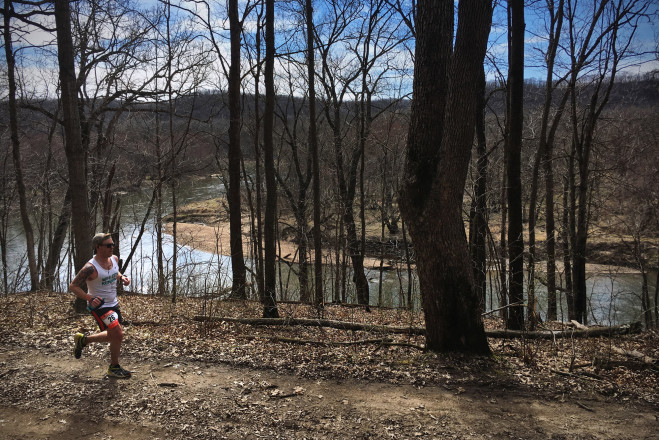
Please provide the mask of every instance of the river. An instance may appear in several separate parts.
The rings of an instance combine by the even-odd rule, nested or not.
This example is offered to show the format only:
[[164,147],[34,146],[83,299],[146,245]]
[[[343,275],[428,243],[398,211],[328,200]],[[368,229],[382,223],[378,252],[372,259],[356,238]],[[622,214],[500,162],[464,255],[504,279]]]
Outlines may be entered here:
[[[610,325],[641,321],[641,275],[610,266],[588,274],[589,322]],[[177,294],[194,296],[206,293],[226,292],[231,286],[231,263],[229,257],[192,249],[186,246],[178,246],[177,259]],[[147,221],[145,231],[127,270],[132,280],[131,291],[148,294],[156,291],[155,229],[153,221]],[[369,283],[371,304],[395,307],[406,304],[408,288],[408,276],[405,270],[386,270],[380,278],[379,270],[373,269],[366,272]],[[139,192],[122,195],[122,225],[120,233],[120,254],[125,258],[138,237],[140,224],[145,214],[151,191],[147,189]],[[29,281],[25,273],[25,243],[20,224],[16,221],[10,229],[8,248],[12,291],[22,291],[28,289]],[[177,197],[179,205],[218,197],[224,194],[224,187],[219,178],[192,179],[179,184]],[[278,269],[279,299],[294,300],[298,298],[299,290],[295,265],[282,264]],[[56,290],[65,291],[74,273],[67,249],[62,254],[63,261],[59,271],[59,279],[55,286]],[[334,268],[327,268],[324,273],[326,301],[332,301],[332,292],[337,285]],[[171,236],[165,236],[164,258],[167,263],[167,274],[171,285],[173,241]],[[546,289],[537,283],[538,310],[543,320],[546,315]],[[495,285],[488,286],[487,310],[498,307],[497,290]],[[567,309],[565,298],[559,294],[559,320],[567,320]],[[419,306],[418,281],[413,273],[412,278],[413,306]],[[348,282],[346,293],[348,301],[354,301],[354,290]],[[650,288],[653,292],[656,274],[650,274]],[[170,212],[171,206],[166,201],[163,212]],[[170,200],[168,187],[165,191],[165,201]],[[497,279],[496,273],[487,279]],[[252,262],[247,260],[248,267],[253,267]],[[346,280],[352,279],[348,272]]]

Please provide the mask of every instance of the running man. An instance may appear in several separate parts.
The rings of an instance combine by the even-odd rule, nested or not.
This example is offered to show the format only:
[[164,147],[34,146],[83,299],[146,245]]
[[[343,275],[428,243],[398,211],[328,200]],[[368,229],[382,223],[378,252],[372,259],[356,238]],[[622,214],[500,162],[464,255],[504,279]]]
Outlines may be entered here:
[[[119,362],[120,349],[124,336],[124,332],[121,324],[122,320],[117,298],[117,282],[121,281],[125,287],[130,284],[130,279],[119,272],[118,256],[113,255],[114,243],[110,233],[98,233],[92,239],[95,254],[78,273],[70,285],[69,290],[81,299],[87,301],[88,306],[100,329],[99,333],[87,335],[80,333],[76,334],[74,340],[74,355],[77,359],[81,357],[82,349],[88,344],[98,342],[109,342],[111,362],[107,374],[112,377],[121,378],[131,378],[131,372],[120,367]],[[86,282],[88,293],[82,290]]]

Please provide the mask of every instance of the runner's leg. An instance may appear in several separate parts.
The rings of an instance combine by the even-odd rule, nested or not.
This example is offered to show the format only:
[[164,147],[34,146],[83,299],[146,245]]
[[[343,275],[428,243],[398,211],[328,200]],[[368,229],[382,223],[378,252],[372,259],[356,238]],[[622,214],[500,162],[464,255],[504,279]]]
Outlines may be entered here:
[[110,329],[107,330],[107,336],[110,343],[111,364],[115,365],[119,364],[119,358],[121,345],[124,337],[124,333],[123,329],[121,325],[118,325]]

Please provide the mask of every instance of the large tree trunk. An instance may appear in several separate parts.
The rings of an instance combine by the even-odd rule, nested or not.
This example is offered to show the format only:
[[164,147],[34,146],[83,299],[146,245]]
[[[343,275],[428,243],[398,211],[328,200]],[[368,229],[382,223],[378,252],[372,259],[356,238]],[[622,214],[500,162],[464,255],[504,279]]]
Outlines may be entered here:
[[480,300],[476,292],[462,217],[462,202],[473,137],[476,112],[476,95],[472,88],[480,77],[491,20],[491,2],[484,0],[460,2],[458,7],[459,25],[456,38],[455,52],[452,56],[453,30],[453,1],[434,2],[425,0],[418,3],[417,20],[416,63],[414,77],[414,95],[408,141],[405,180],[401,197],[402,212],[414,243],[426,326],[426,347],[434,351],[458,351],[476,353],[490,353],[480,313]]
[[524,33],[525,29],[523,0],[515,0],[508,3],[510,18],[510,58],[509,79],[510,107],[508,124],[510,125],[507,160],[509,224],[508,231],[509,263],[510,270],[509,297],[510,304],[516,304],[510,308],[507,323],[509,329],[521,330],[524,326],[523,287],[524,251],[522,202],[521,165],[521,157],[523,122],[524,61]]
[[[71,190],[72,204],[72,222],[75,247],[74,264],[77,273],[92,256],[91,227],[86,169],[86,156],[82,144],[77,95],[76,78],[74,70],[74,49],[71,33],[69,0],[55,0],[55,15],[57,35],[59,70],[65,133],[65,148],[68,166],[69,186]],[[83,311],[87,308],[84,300],[76,299],[75,305],[76,311]]]
[[16,186],[19,198],[20,215],[26,239],[26,247],[30,280],[30,290],[33,291],[37,290],[39,286],[39,276],[35,250],[34,234],[28,211],[28,204],[23,174],[23,168],[21,159],[18,126],[18,110],[16,100],[17,87],[15,77],[15,61],[11,37],[10,22],[13,12],[12,0],[5,0],[4,5],[4,38],[7,67],[9,121],[13,163],[15,172]]
[[238,15],[238,0],[229,0],[230,43],[231,61],[228,86],[230,122],[229,127],[229,178],[228,199],[230,215],[230,245],[232,269],[232,297],[242,299],[246,298],[246,269],[243,252],[242,241],[241,201],[240,182],[240,164],[241,152],[240,139],[241,119],[240,88],[241,84],[240,71],[240,43],[242,26]]
[[278,318],[278,312],[276,302],[276,273],[277,187],[275,173],[273,133],[274,127],[274,109],[275,101],[274,78],[274,54],[275,50],[274,31],[274,0],[266,0],[266,28],[265,37],[266,49],[264,78],[266,91],[265,96],[264,123],[264,163],[266,183],[266,199],[264,231],[265,265],[264,269],[265,279],[265,286],[263,300],[263,318]]

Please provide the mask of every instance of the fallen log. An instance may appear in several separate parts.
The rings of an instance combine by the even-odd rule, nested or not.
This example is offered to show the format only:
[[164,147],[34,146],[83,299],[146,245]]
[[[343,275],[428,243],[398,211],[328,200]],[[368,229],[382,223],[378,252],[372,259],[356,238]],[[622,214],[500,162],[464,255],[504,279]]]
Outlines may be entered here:
[[[383,333],[415,335],[425,335],[425,328],[412,326],[406,327],[367,324],[321,319],[289,318],[241,318],[194,316],[194,320],[200,322],[224,322],[237,323],[258,326],[307,326],[333,328],[343,330],[376,332]],[[531,331],[505,330],[485,330],[486,336],[490,338],[511,339],[521,338],[536,339],[577,338],[622,335],[641,332],[641,323],[634,324],[608,327],[596,327],[579,330],[572,329],[565,331]]]
[[624,356],[628,359],[622,360],[611,359],[611,356],[598,356],[594,358],[593,365],[599,368],[608,370],[618,367],[624,367],[631,370],[639,370],[650,369],[655,371],[659,371],[659,361],[635,350],[629,351],[613,346],[612,345],[611,352]]
[[605,357],[598,356],[593,359],[593,366],[600,369],[609,370],[620,367],[626,368],[630,370],[644,370],[648,369],[656,371],[659,371],[659,366],[650,363],[646,363],[636,360],[632,359],[626,360],[618,360],[612,359]]
[[332,320],[320,319],[288,318],[240,318],[218,317],[195,316],[193,319],[200,322],[228,322],[244,324],[256,326],[266,325],[277,326],[304,326],[333,328],[342,330],[361,331],[414,335],[425,335],[425,329],[421,327],[402,327],[357,323]]
[[510,330],[486,330],[486,335],[491,338],[513,339],[517,338],[536,339],[550,339],[573,338],[606,337],[629,334],[640,333],[642,329],[641,323],[634,323],[630,325],[625,325],[605,327],[591,327],[583,329],[573,329],[562,331],[554,331],[550,330],[538,331]]
[[240,338],[250,340],[260,340],[295,344],[306,345],[329,346],[346,346],[365,345],[372,344],[382,346],[397,346],[413,348],[423,351],[425,347],[409,343],[399,342],[395,342],[390,339],[372,339],[352,341],[326,341],[306,340],[291,338],[287,338],[275,336],[249,336],[238,337]]
[[612,351],[620,355],[626,356],[626,357],[634,359],[643,364],[656,366],[658,364],[657,360],[640,352],[636,350],[631,351],[622,349],[618,347],[612,346]]

